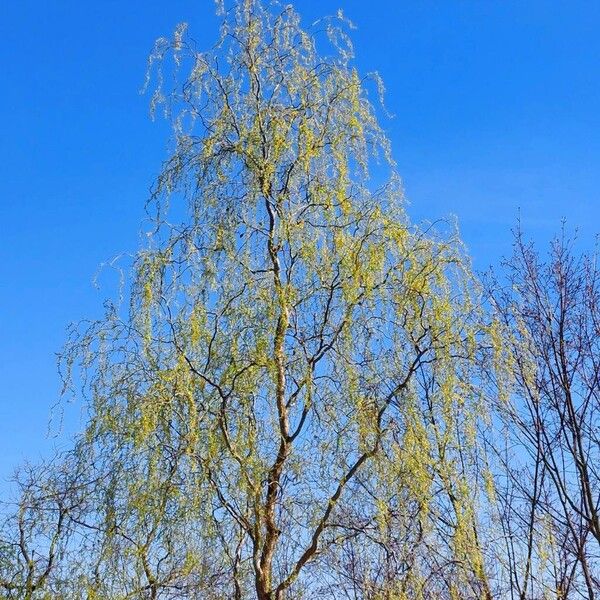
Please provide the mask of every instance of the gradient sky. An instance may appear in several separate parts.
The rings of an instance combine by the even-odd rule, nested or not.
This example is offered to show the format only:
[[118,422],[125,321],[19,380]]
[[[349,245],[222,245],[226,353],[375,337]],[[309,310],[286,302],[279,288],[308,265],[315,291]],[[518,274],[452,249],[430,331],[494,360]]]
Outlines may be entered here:
[[[91,282],[100,264],[120,252],[136,250],[147,192],[167,152],[167,125],[148,119],[148,98],[140,95],[148,53],[156,37],[170,34],[179,21],[189,21],[193,37],[205,48],[215,40],[217,23],[211,0],[4,0],[0,9],[0,232],[0,382],[0,480],[6,479],[21,460],[43,457],[66,436],[47,437],[50,408],[58,399],[59,383],[54,356],[64,342],[67,323],[99,315],[106,289],[95,290]],[[296,6],[308,22],[341,8],[359,26],[354,36],[360,70],[378,70],[386,82],[388,108],[396,117],[385,122],[404,183],[411,216],[417,221],[456,215],[477,269],[483,270],[510,252],[511,232],[519,213],[524,230],[545,245],[566,217],[570,226],[579,229],[582,246],[589,245],[600,228],[598,193],[600,186],[600,3],[596,1],[474,0],[296,0]],[[78,428],[81,405],[66,406],[65,432]]]

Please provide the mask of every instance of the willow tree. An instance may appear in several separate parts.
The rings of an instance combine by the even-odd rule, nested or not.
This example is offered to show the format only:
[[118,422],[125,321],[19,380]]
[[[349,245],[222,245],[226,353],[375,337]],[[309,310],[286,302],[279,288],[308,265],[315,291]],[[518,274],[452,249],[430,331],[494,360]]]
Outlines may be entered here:
[[90,420],[81,448],[92,468],[103,472],[93,478],[96,509],[80,522],[87,533],[87,557],[76,571],[89,598],[340,598],[346,593],[363,598],[479,598],[492,596],[485,537],[479,529],[481,469],[477,431],[485,412],[477,386],[484,350],[495,342],[479,308],[479,297],[457,237],[411,226],[405,216],[401,189],[386,137],[369,96],[381,90],[376,77],[361,77],[355,67],[344,16],[320,21],[307,33],[294,9],[247,0],[221,8],[222,34],[212,50],[200,53],[182,25],[171,40],[159,39],[150,59],[149,74],[153,109],[164,109],[174,128],[173,151],[160,176],[154,193],[155,227],[148,246],[135,256],[128,306],[109,306],[105,319],[76,332],[63,358],[88,397]]

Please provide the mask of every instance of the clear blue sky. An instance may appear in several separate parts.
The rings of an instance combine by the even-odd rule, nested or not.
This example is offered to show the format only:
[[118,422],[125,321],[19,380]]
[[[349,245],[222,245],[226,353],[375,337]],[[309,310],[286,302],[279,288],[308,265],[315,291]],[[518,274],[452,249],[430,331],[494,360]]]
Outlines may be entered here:
[[[5,478],[20,460],[39,458],[56,442],[45,438],[50,410],[60,388],[53,354],[61,348],[67,323],[99,313],[104,291],[94,290],[91,281],[100,263],[118,252],[137,249],[146,193],[166,152],[166,125],[149,121],[146,98],[139,95],[147,55],[156,36],[169,34],[179,21],[189,21],[193,36],[204,46],[214,41],[216,24],[211,0],[12,0],[0,7],[0,129],[0,285],[0,479]],[[360,27],[354,35],[361,70],[380,70],[388,88],[387,105],[397,116],[385,124],[392,141],[414,220],[433,219],[456,213],[477,268],[484,269],[510,251],[510,232],[520,209],[523,226],[533,237],[545,244],[565,216],[587,244],[599,230],[600,150],[600,2],[515,0],[297,0],[296,5],[307,21],[342,8]],[[66,423],[77,423],[80,407],[67,408]]]

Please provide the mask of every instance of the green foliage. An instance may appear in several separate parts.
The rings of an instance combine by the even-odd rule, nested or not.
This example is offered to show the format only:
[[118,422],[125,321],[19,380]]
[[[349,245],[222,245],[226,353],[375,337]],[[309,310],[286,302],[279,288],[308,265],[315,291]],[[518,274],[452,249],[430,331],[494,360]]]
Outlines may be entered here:
[[347,22],[341,17],[320,21],[309,34],[293,9],[247,0],[223,11],[222,36],[210,52],[200,53],[181,25],[172,40],[159,39],[150,60],[148,85],[156,84],[151,104],[172,119],[175,145],[154,190],[155,231],[148,246],[135,257],[129,307],[111,307],[105,318],[74,335],[64,358],[83,381],[91,418],[77,451],[93,482],[83,542],[69,542],[79,551],[78,580],[89,598],[336,598],[331,586],[343,586],[364,598],[490,598],[482,538],[478,537],[481,450],[477,430],[487,412],[480,389],[488,347],[496,343],[458,237],[437,235],[409,224],[390,149],[367,91],[380,93],[377,76],[361,77],[353,65]]

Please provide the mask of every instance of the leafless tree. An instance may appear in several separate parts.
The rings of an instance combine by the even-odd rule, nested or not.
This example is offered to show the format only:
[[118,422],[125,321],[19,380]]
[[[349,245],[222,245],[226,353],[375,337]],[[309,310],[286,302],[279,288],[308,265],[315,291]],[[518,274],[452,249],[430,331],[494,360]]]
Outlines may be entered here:
[[495,446],[495,454],[506,476],[498,485],[500,516],[505,542],[505,559],[509,573],[511,598],[597,598],[600,592],[600,282],[596,253],[579,254],[574,250],[575,240],[564,232],[552,242],[548,259],[541,259],[533,246],[517,231],[513,256],[504,264],[506,281],[492,279],[490,288],[494,306],[506,330],[506,352],[511,355],[513,383],[499,408],[506,436],[504,446]]

